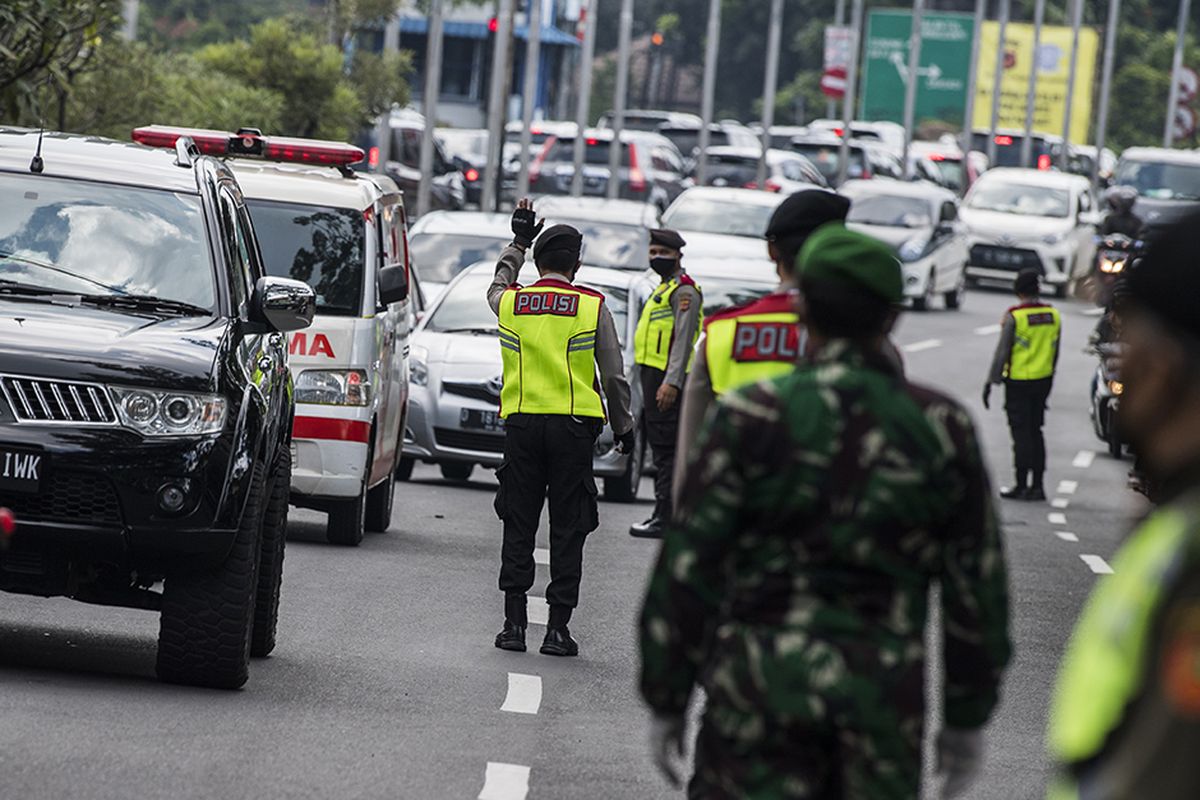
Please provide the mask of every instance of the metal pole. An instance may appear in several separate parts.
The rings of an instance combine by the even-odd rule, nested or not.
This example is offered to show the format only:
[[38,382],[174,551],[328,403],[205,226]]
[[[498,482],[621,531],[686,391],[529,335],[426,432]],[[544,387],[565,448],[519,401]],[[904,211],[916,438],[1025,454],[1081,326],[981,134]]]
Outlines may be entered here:
[[583,166],[585,154],[585,139],[584,132],[589,120],[591,96],[592,71],[594,56],[596,32],[596,11],[597,0],[589,0],[584,8],[584,35],[579,75],[578,106],[576,112],[577,133],[574,142],[573,161],[574,165],[571,188],[571,195],[577,197],[582,196],[583,186]]
[[1072,44],[1070,57],[1067,90],[1064,114],[1061,151],[1059,155],[1059,166],[1062,171],[1067,171],[1069,164],[1069,155],[1071,136],[1072,110],[1077,69],[1078,49],[1083,12],[1083,0],[1074,0],[1072,15]]
[[998,125],[1001,97],[1007,27],[1010,14],[1010,0],[1000,0],[1000,14],[997,47],[991,104],[989,131],[987,146],[987,152],[989,167],[994,166],[996,158],[996,130]]
[[760,190],[767,190],[767,156],[771,141],[770,132],[774,119],[777,85],[779,53],[782,22],[782,0],[772,0],[768,33],[766,71],[765,71],[762,121],[761,150],[756,176],[757,185]]
[[[835,13],[834,17],[836,26],[844,26],[845,22],[845,0],[836,0]],[[826,118],[833,119],[837,111],[837,102],[834,98],[827,99],[826,112]]]
[[502,163],[504,128],[506,116],[506,96],[509,76],[507,75],[508,55],[512,37],[514,0],[497,0],[497,30],[495,34],[491,68],[491,83],[489,91],[487,157],[481,199],[481,211],[497,211],[499,198],[498,192]]
[[132,42],[137,40],[137,34],[140,0],[124,0],[122,35],[126,40]]
[[[388,163],[391,159],[392,142],[391,111],[390,107],[382,113],[377,125],[376,135],[378,152],[376,171],[386,175]],[[398,10],[387,21],[384,32],[383,49],[385,54],[398,52],[400,31],[400,15]]]
[[1115,57],[1115,41],[1120,12],[1121,0],[1110,0],[1105,38],[1105,46],[1096,133],[1096,158],[1093,163],[1092,182],[1095,187],[1099,189],[1099,172],[1101,156],[1106,144],[1110,97]]
[[[620,185],[620,170],[622,150],[622,141],[627,103],[628,80],[631,44],[631,33],[633,17],[633,0],[622,0],[619,24],[618,55],[612,131],[612,141],[609,148],[609,176],[607,184],[607,195],[611,200],[618,197]],[[580,130],[577,135],[583,136],[584,132]]]
[[522,96],[522,129],[520,135],[520,162],[517,186],[517,197],[526,197],[529,192],[530,178],[529,174],[533,113],[537,100],[539,70],[541,21],[543,0],[527,0],[527,33]]
[[986,0],[976,0],[973,29],[972,47],[970,59],[968,79],[964,113],[962,147],[965,156],[972,150],[975,106],[977,92],[976,87],[978,76],[978,66],[982,26],[984,21]]
[[911,18],[910,49],[908,63],[908,75],[905,94],[904,116],[905,136],[902,166],[904,179],[911,179],[912,173],[909,156],[915,125],[915,110],[919,77],[919,69],[921,52],[924,0],[913,0],[913,8]]
[[443,0],[431,0],[428,25],[423,104],[424,123],[422,133],[419,163],[420,178],[417,200],[417,217],[429,212],[432,189],[434,145],[433,133],[437,117],[437,105],[440,92],[443,40]]
[[1169,148],[1173,146],[1174,138],[1174,123],[1175,111],[1179,97],[1179,78],[1183,63],[1184,48],[1187,30],[1188,16],[1190,12],[1190,0],[1180,0],[1180,7],[1177,31],[1177,37],[1173,59],[1166,122],[1164,128],[1163,146]]
[[849,144],[854,109],[856,102],[856,89],[863,22],[864,0],[853,0],[851,20],[852,36],[846,86],[843,101],[843,130],[839,153],[837,182],[839,187],[845,183],[848,174]]
[[1021,165],[1027,168],[1032,166],[1032,140],[1036,101],[1036,90],[1038,78],[1040,48],[1045,8],[1045,0],[1036,0],[1035,7],[1033,55],[1030,67],[1030,73],[1028,82],[1024,133],[1021,152]]
[[698,139],[698,153],[695,173],[697,185],[705,185],[707,167],[705,153],[710,143],[710,130],[714,109],[715,82],[721,25],[721,0],[710,0],[705,49],[705,57],[702,87],[701,126]]

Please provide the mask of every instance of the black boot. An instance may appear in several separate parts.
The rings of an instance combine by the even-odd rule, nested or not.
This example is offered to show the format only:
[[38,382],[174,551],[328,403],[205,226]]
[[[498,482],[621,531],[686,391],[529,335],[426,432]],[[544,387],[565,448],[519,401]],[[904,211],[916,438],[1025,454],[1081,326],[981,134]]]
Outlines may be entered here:
[[1028,472],[1025,470],[1016,470],[1016,481],[1013,486],[1002,488],[999,493],[1002,498],[1007,499],[1024,501],[1028,499]]
[[1046,501],[1046,494],[1044,490],[1044,486],[1042,473],[1036,472],[1033,475],[1032,481],[1027,491],[1024,499],[1031,501]]
[[644,522],[632,525],[629,532],[631,536],[639,538],[648,538],[657,539],[662,538],[664,524],[662,519],[656,514]]
[[549,627],[540,649],[540,653],[548,655],[570,657],[578,655],[578,644],[571,636],[566,626],[558,627]]
[[517,652],[525,652],[527,648],[525,640],[526,629],[525,625],[518,625],[506,619],[503,628],[495,639],[495,647],[505,650]]

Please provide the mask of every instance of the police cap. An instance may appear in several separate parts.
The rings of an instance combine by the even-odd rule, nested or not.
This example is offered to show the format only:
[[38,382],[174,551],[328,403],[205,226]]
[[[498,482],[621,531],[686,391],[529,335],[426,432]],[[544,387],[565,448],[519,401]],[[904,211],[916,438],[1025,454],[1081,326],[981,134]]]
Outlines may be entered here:
[[1196,298],[1200,296],[1200,270],[1196,268],[1195,233],[1200,226],[1200,212],[1193,212],[1150,238],[1145,255],[1126,274],[1128,300],[1143,310],[1150,313],[1177,330],[1200,340],[1200,313],[1197,313]]
[[680,251],[686,245],[686,241],[675,230],[662,228],[650,229],[650,244],[669,248],[673,250]]
[[1024,296],[1033,296],[1038,294],[1040,286],[1040,274],[1038,270],[1032,268],[1028,268],[1020,271],[1014,280],[1014,291],[1018,294]]
[[862,290],[893,304],[903,301],[903,282],[900,264],[891,249],[877,240],[836,223],[831,223],[818,228],[808,239],[798,255],[796,265],[802,282],[826,283]]
[[575,228],[569,225],[558,224],[550,227],[541,233],[533,247],[533,256],[535,261],[544,254],[561,251],[571,252],[577,260],[582,250],[582,234]]
[[767,228],[765,236],[769,239],[789,238],[810,234],[825,223],[844,221],[850,209],[850,200],[840,195],[820,189],[808,189],[791,194],[775,209]]

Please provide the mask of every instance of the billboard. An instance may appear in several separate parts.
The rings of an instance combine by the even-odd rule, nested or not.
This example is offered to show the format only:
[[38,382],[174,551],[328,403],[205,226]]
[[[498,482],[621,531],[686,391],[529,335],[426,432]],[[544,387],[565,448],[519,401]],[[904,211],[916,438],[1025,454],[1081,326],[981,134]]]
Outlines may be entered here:
[[[1066,26],[1043,26],[1040,45],[1036,58],[1038,73],[1033,127],[1035,132],[1060,136],[1063,131],[1073,30]],[[1035,61],[1033,49],[1035,27],[1027,23],[1010,23],[1006,30],[998,125],[1002,128],[1024,129],[1030,70]],[[1077,67],[1072,106],[1070,139],[1074,142],[1087,142],[1092,114],[1092,101],[1099,43],[1098,31],[1084,27],[1080,32]],[[982,27],[977,74],[974,119],[974,128],[989,129],[999,33],[999,23],[986,21]]]
[[[926,13],[922,20],[922,39],[915,109],[915,120],[941,120],[958,125],[963,123],[974,25],[972,14]],[[902,123],[909,58],[909,41],[912,28],[911,12],[907,10],[872,10],[869,15],[863,54],[863,90],[861,118],[869,120],[886,120]]]

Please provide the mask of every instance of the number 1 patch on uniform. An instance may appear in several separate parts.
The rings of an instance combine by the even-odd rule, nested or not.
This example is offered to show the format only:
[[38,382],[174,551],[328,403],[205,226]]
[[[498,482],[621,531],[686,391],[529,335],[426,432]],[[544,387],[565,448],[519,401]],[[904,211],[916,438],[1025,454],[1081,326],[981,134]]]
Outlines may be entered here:
[[735,331],[733,357],[736,362],[795,361],[799,355],[799,327],[795,324],[784,322],[738,322]]
[[577,315],[579,299],[578,295],[547,291],[518,291],[514,303],[514,315],[542,315],[546,314],[573,317]]

